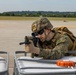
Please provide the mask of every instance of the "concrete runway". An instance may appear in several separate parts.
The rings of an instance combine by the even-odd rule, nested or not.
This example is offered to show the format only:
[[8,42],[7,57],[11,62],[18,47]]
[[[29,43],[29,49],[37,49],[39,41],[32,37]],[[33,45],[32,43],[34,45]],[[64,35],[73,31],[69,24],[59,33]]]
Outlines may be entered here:
[[[7,20],[0,20],[0,49],[1,51],[5,51],[9,52],[9,58],[10,56],[9,61],[9,67],[10,75],[12,75],[13,70],[13,66],[14,62],[13,64],[13,58],[14,52],[19,50],[20,52],[21,50],[24,51],[24,45],[19,45],[20,42],[24,41],[25,34],[26,35],[31,35],[31,25],[34,21],[35,20],[30,21],[26,21],[22,20],[23,21],[19,20],[21,21]],[[49,21],[55,26],[53,27],[65,26],[69,28],[74,34],[76,37],[76,21],[66,21],[68,22],[60,21]]]

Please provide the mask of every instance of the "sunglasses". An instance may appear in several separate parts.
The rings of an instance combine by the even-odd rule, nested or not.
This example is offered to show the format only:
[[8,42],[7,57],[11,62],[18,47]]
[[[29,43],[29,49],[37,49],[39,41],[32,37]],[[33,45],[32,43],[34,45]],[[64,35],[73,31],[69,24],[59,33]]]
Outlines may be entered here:
[[32,33],[32,37],[33,35],[34,37],[38,35],[38,34],[42,35],[44,31],[45,30],[40,30],[40,31]]

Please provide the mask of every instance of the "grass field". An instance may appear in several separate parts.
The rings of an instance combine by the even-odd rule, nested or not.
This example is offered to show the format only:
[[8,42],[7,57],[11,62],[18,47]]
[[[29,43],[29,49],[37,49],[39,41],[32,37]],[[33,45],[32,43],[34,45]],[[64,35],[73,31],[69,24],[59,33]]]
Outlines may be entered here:
[[[8,16],[0,16],[0,20],[36,20],[40,18],[41,17],[20,17]],[[67,21],[76,21],[76,18],[65,18],[53,17],[46,17],[50,20],[54,20]]]

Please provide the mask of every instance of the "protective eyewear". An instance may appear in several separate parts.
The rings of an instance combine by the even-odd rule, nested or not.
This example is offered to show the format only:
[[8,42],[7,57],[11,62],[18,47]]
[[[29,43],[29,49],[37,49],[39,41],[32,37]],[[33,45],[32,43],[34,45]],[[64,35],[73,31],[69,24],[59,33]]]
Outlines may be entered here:
[[40,31],[32,33],[32,37],[33,35],[34,37],[38,35],[38,34],[42,35],[44,31],[45,30],[40,30]]

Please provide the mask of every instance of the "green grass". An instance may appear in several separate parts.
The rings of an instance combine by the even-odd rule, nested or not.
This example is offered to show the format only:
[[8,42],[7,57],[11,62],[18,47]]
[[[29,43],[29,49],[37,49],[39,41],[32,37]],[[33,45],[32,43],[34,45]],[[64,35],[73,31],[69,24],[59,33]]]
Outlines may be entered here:
[[51,18],[47,18],[50,20],[55,20],[66,21],[76,21],[76,18],[66,18],[54,17],[56,18],[53,17]]
[[16,17],[10,16],[0,16],[0,20],[35,20],[39,18],[40,17],[18,17],[14,16]]
[[[41,17],[19,17],[7,16],[0,16],[0,20],[36,20],[40,18]],[[76,21],[76,18],[65,18],[53,17],[46,17],[50,20],[54,20],[67,21]]]

